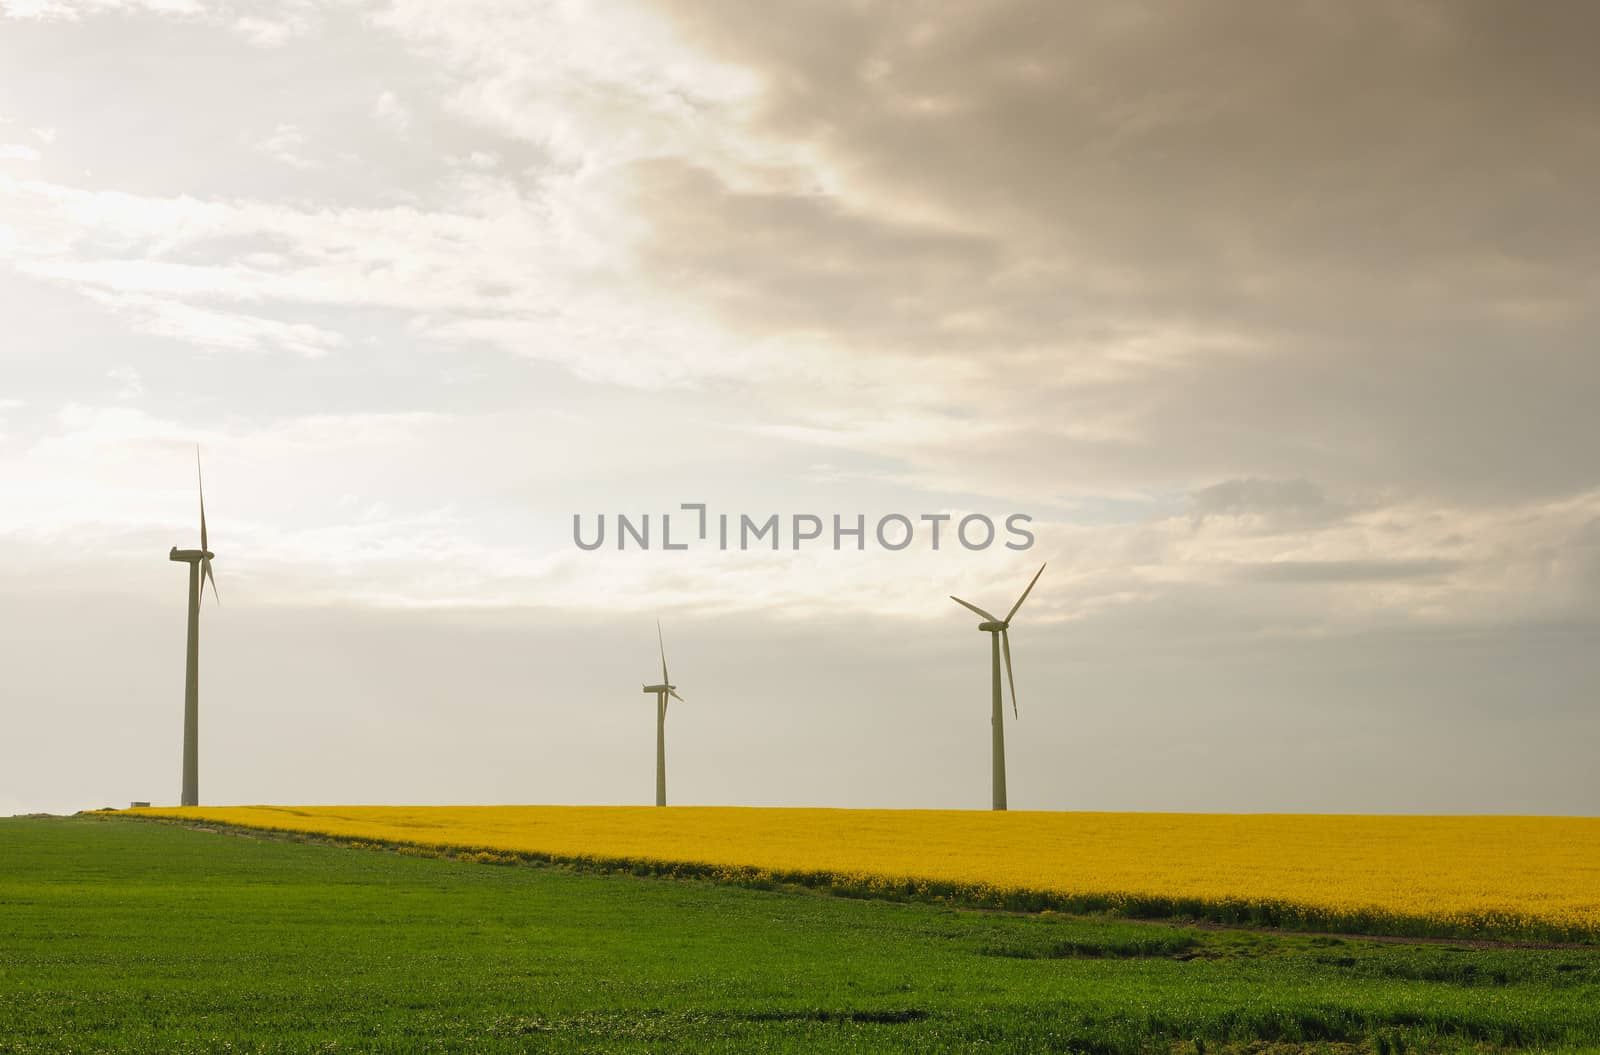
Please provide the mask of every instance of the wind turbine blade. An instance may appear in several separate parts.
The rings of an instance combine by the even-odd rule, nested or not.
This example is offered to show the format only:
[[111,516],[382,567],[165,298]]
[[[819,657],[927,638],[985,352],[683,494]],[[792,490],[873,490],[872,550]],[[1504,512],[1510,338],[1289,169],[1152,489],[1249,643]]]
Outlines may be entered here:
[[1011,691],[1011,695],[1013,700],[1014,718],[1018,718],[1017,704],[1008,631],[1001,630],[1001,639],[1005,662],[1007,676]]
[[677,699],[681,702],[687,702],[673,689],[669,689],[668,694],[673,698]]
[[209,581],[216,601],[220,606],[220,597],[217,592],[211,561],[206,558],[202,558],[202,567],[203,577],[201,595],[203,600],[203,592],[204,581]]
[[660,647],[660,651],[662,666],[662,684],[666,685],[670,683],[664,651],[664,640],[662,639],[660,623],[658,619],[658,644]]
[[957,597],[950,595],[950,598],[966,608],[979,615],[989,621],[998,621],[995,616],[981,608]]
[[1006,617],[1005,622],[1009,623],[1012,618],[1020,608],[1042,573],[1046,565],[1042,564],[1041,567],[1035,575]]
[[206,521],[203,492],[203,478],[200,461],[200,453],[198,445],[196,450],[197,468],[197,481],[199,485],[200,514],[201,524],[201,551],[208,551],[208,542]]

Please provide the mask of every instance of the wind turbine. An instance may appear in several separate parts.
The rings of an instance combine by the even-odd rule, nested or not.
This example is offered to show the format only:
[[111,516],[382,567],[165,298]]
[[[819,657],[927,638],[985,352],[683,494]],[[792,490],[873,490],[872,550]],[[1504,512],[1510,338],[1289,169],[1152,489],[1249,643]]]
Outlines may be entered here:
[[1001,657],[1003,649],[1006,675],[1010,686],[1014,712],[1017,717],[1015,688],[1008,632],[1010,623],[1044,570],[1045,564],[1038,571],[1004,619],[1000,619],[983,609],[951,594],[951,599],[985,619],[978,628],[991,634],[992,677],[992,809],[999,811],[1007,810],[1001,678]]
[[683,700],[669,679],[660,624],[658,620],[658,638],[662,667],[662,679],[660,684],[642,686],[642,692],[655,694],[657,698],[656,781],[656,807],[666,806],[666,791],[664,729],[669,697]]
[[174,546],[169,553],[170,561],[189,563],[187,640],[181,806],[198,806],[198,636],[199,616],[205,581],[209,581],[215,598],[220,603],[211,564],[215,554],[209,551],[199,452],[197,447],[196,454],[200,504],[200,549],[183,551]]

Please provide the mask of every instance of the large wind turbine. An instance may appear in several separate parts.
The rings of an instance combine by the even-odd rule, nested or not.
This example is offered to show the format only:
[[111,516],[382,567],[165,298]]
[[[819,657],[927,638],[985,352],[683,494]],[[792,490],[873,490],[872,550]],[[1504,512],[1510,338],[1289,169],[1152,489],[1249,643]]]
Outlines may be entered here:
[[209,581],[215,598],[220,605],[211,564],[215,554],[209,551],[199,452],[197,447],[196,455],[200,505],[200,549],[183,551],[174,546],[169,553],[170,561],[189,563],[188,610],[181,806],[198,806],[198,686],[199,614],[205,581]]
[[669,697],[678,699],[683,702],[674,685],[670,683],[660,625],[658,620],[658,638],[662,667],[662,679],[660,684],[643,686],[643,692],[656,694],[657,700],[656,716],[657,722],[656,757],[656,807],[666,806],[666,791],[664,729]]
[[979,607],[952,595],[951,599],[985,619],[978,628],[991,634],[992,677],[992,809],[999,811],[1007,810],[1001,678],[1001,657],[1003,649],[1006,675],[1010,686],[1015,718],[1017,714],[1015,688],[1008,632],[1009,624],[1044,570],[1045,564],[1038,571],[1003,620]]

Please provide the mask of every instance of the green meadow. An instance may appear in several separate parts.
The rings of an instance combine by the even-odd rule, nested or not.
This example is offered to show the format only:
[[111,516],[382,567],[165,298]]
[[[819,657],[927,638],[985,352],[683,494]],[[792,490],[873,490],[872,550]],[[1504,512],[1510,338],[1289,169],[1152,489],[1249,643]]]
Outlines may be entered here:
[[699,1051],[732,1052],[1069,1052],[1368,1051],[1380,1053],[1507,1050],[1600,1051],[1600,948],[1474,946],[1196,928],[1098,918],[1007,914],[544,867],[486,865],[184,828],[175,824],[89,816],[0,820],[0,1053]]

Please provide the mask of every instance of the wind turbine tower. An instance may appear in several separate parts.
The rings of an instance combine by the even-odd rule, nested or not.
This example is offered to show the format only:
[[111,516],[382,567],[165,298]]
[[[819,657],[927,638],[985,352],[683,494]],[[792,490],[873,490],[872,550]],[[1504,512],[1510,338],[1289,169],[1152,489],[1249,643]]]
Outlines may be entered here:
[[1014,714],[1017,718],[1016,696],[1008,631],[1010,623],[1044,570],[1043,564],[1005,618],[1001,619],[979,607],[952,595],[951,599],[983,618],[978,628],[991,634],[992,736],[992,809],[998,811],[1007,810],[1007,803],[1001,675],[1001,660],[1003,652],[1006,676],[1010,686]]
[[642,686],[642,692],[657,696],[656,718],[657,726],[656,749],[656,807],[666,807],[666,788],[664,732],[669,697],[683,702],[674,685],[670,683],[660,625],[658,620],[658,641],[662,666],[661,684]]
[[189,567],[185,697],[181,806],[198,806],[198,687],[199,617],[204,585],[209,580],[215,598],[220,605],[211,563],[215,555],[209,549],[198,448],[196,452],[200,503],[200,549],[194,550],[172,548],[169,553],[170,561],[187,563]]

